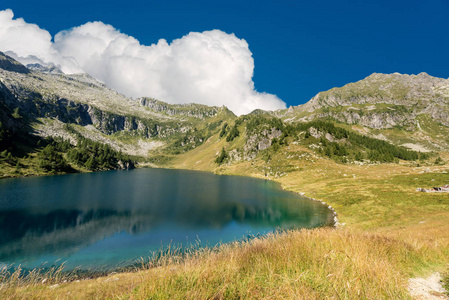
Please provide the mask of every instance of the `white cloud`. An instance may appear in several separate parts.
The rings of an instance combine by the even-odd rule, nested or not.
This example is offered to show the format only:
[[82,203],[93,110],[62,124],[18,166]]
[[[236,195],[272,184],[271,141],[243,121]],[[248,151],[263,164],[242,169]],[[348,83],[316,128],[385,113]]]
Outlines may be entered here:
[[13,19],[14,15],[11,9],[0,11],[0,51],[3,51],[25,64],[37,62],[40,63],[53,63],[62,68],[64,72],[70,73],[81,72],[83,71],[73,59],[62,57],[55,48],[51,40],[52,38],[49,32],[40,28],[36,25],[27,23],[21,18],[17,19]]
[[21,61],[27,63],[31,60],[57,64],[65,73],[86,72],[115,89],[131,97],[149,96],[171,103],[188,103],[192,102],[218,106],[225,105],[237,114],[246,114],[257,108],[271,110],[285,108],[285,103],[274,95],[255,91],[253,79],[254,61],[246,41],[238,38],[233,34],[228,34],[219,30],[208,31],[200,33],[193,32],[169,44],[163,39],[150,46],[141,45],[138,40],[120,32],[112,26],[99,22],[92,22],[57,33],[52,43],[50,34],[36,25],[27,23],[22,19],[13,19],[13,12],[10,10],[0,11],[0,51],[8,51]]

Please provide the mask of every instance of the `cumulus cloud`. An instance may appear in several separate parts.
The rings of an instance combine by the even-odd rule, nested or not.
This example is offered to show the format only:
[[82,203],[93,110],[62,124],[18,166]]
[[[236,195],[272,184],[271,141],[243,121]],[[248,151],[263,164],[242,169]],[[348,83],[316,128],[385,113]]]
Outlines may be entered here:
[[54,47],[51,36],[49,32],[40,28],[36,25],[27,23],[21,18],[13,19],[14,15],[11,9],[0,11],[0,50],[12,56],[25,64],[37,62],[43,64],[52,63],[61,67],[65,73],[73,73],[82,72],[83,70],[77,66],[76,61],[71,58],[62,57]]
[[171,103],[200,103],[210,105],[224,105],[237,114],[244,114],[256,109],[273,110],[285,108],[285,103],[274,95],[256,92],[252,79],[254,68],[252,54],[246,41],[238,38],[233,34],[228,34],[219,30],[207,31],[201,33],[193,32],[169,44],[164,38],[149,46],[141,45],[138,40],[121,32],[110,25],[99,22],[92,22],[57,33],[53,42],[50,34],[36,25],[27,23],[21,18],[15,20],[12,10],[0,11],[0,51],[8,52],[21,62],[28,63],[33,62],[52,63],[60,67],[66,73],[86,72],[115,89],[131,97],[153,97]]

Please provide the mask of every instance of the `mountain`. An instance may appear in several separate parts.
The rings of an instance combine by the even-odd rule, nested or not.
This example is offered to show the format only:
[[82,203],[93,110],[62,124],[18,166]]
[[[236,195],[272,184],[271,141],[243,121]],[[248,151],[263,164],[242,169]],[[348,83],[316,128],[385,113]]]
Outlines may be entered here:
[[[373,74],[360,81],[319,93],[306,104],[274,112],[257,110],[247,115],[237,117],[225,107],[213,107],[197,104],[170,104],[148,97],[131,99],[111,89],[87,74],[63,74],[55,66],[30,65],[26,67],[0,52],[0,164],[4,164],[7,176],[24,176],[23,170],[28,168],[31,176],[37,168],[44,173],[54,171],[58,172],[113,169],[132,166],[136,162],[213,170],[223,164],[231,165],[254,160],[269,160],[291,144],[297,145],[326,159],[330,158],[340,163],[363,162],[367,163],[427,159],[429,155],[419,155],[417,151],[447,151],[449,143],[449,80],[432,77],[424,73],[416,75],[386,74]],[[401,145],[416,150],[410,152]]]
[[2,52],[0,52],[0,69],[7,71],[9,71],[19,73],[23,73],[27,74],[30,73],[30,70],[12,58],[6,55]]
[[[133,100],[113,90],[86,74],[75,74],[69,75],[56,72],[50,72],[46,69],[33,65],[31,71],[4,54],[0,54],[0,66],[7,66],[0,69],[0,87],[2,104],[28,118],[30,123],[35,123],[35,129],[40,136],[59,136],[69,138],[65,132],[61,131],[61,123],[79,125],[90,132],[85,134],[97,140],[107,135],[122,133],[140,137],[143,143],[149,139],[156,138],[162,139],[194,129],[199,121],[220,116],[234,115],[225,108],[207,106],[198,104],[172,105],[148,98]],[[120,143],[109,141],[117,150],[121,147]],[[11,123],[5,116],[1,121],[5,124]]]
[[366,78],[355,83],[351,83],[339,88],[334,88],[324,92],[320,92],[307,103],[290,109],[281,113],[282,118],[289,122],[305,122],[318,119],[330,119],[338,122],[352,125],[355,129],[367,134],[399,144],[412,144],[416,142],[425,145],[421,149],[440,150],[448,149],[449,145],[447,137],[449,122],[449,79],[444,79],[433,77],[425,73],[421,73],[417,75],[387,74],[374,73]]
[[424,72],[417,75],[385,74],[375,73],[360,81],[348,84],[340,88],[334,88],[328,91],[319,93],[304,105],[295,108],[295,112],[302,112],[306,119],[317,117],[332,117],[341,122],[352,124],[358,124],[372,128],[381,129],[397,126],[412,128],[417,125],[417,117],[424,114],[428,114],[436,121],[449,127],[449,79],[443,79],[430,76]]
[[[147,158],[149,150],[169,147],[171,152],[180,153],[200,144],[210,135],[211,128],[217,127],[223,119],[235,118],[234,114],[224,107],[212,107],[196,104],[172,105],[148,98],[133,100],[113,90],[86,74],[63,74],[32,65],[30,70],[5,54],[0,53],[0,137],[2,142],[0,148],[4,163],[6,160],[13,170],[23,169],[24,165],[36,170],[36,164],[25,159],[41,151],[44,146],[66,140],[73,147],[82,148],[86,158],[81,164],[81,171],[87,161],[86,155],[96,157],[100,145],[108,145],[101,151],[106,151],[108,155],[114,151],[115,162],[110,164],[88,164],[88,169],[110,169],[123,164],[118,162],[119,153]],[[58,164],[65,158],[57,158]],[[53,150],[49,149],[47,154],[53,154]],[[64,163],[61,170],[66,168]]]
[[31,70],[45,73],[58,74],[63,74],[63,73],[59,68],[52,64],[47,65],[45,66],[38,63],[33,63],[35,64],[27,64],[26,67]]

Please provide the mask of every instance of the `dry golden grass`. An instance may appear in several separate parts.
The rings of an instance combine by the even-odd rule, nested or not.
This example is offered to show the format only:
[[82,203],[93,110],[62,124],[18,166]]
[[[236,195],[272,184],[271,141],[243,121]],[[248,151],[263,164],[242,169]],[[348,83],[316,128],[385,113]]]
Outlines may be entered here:
[[[171,262],[169,258],[162,266],[134,273],[114,274],[110,276],[76,282],[62,283],[58,286],[35,283],[26,285],[2,286],[0,291],[5,298],[84,299],[88,298],[167,299],[212,299],[243,298],[258,299],[263,298],[280,299],[284,298],[313,299],[408,299],[407,281],[410,276],[429,267],[435,268],[449,256],[449,230],[436,230],[434,225],[420,225],[413,229],[419,236],[413,237],[403,231],[396,233],[370,233],[348,229],[335,230],[330,228],[294,231],[272,235],[248,242],[222,246],[218,251],[208,250],[176,262]],[[428,227],[432,227],[432,233],[438,235],[438,243],[433,239],[427,237]]]

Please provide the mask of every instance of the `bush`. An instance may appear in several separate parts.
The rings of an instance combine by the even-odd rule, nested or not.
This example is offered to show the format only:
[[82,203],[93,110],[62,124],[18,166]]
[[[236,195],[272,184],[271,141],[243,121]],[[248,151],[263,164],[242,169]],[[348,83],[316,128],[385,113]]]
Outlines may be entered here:
[[70,166],[62,156],[62,155],[57,152],[54,146],[50,144],[40,151],[38,155],[38,163],[39,167],[47,171],[60,172],[69,172],[73,170]]
[[235,124],[230,131],[228,137],[227,135],[226,141],[229,142],[233,141],[234,139],[240,135],[240,133],[237,127],[237,124]]
[[437,157],[439,158],[436,158],[435,163],[435,165],[438,165],[443,164],[443,159],[442,161],[441,157]]
[[227,134],[228,130],[229,127],[227,123],[225,123],[222,127],[221,132],[220,130],[219,138],[221,138],[225,136]]
[[223,147],[220,154],[218,155],[214,161],[219,165],[221,165],[229,156],[224,147]]

